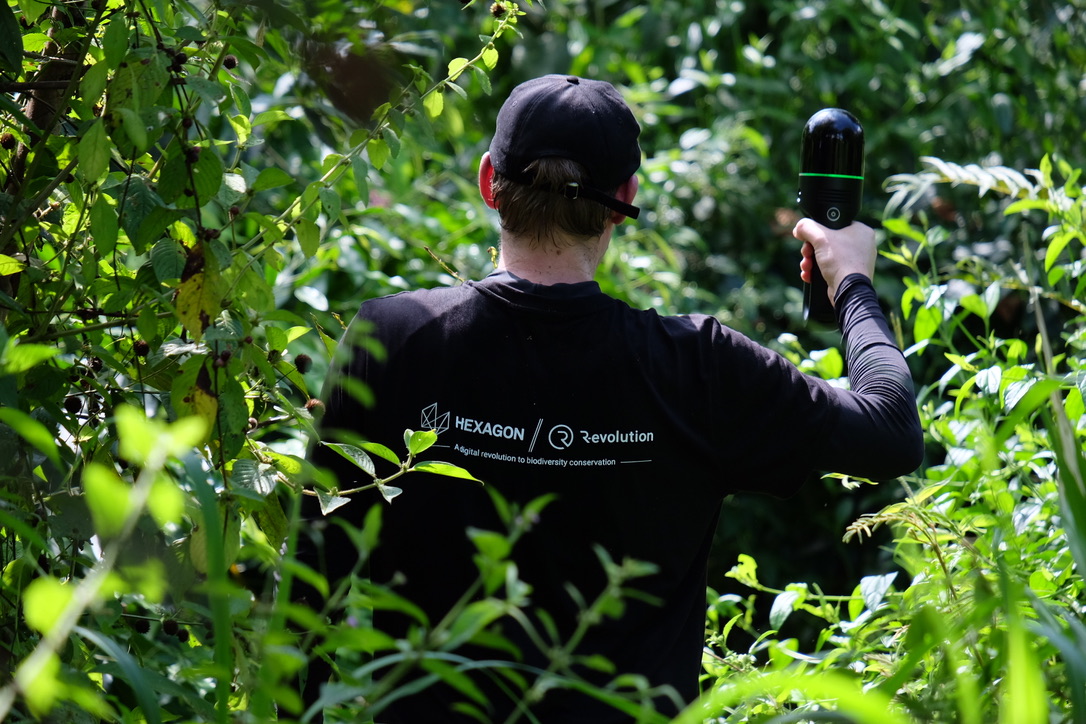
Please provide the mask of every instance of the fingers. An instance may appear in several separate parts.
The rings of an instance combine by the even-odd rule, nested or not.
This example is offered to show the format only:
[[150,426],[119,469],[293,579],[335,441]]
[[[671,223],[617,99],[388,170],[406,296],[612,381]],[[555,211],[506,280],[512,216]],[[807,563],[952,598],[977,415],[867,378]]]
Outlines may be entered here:
[[803,218],[793,227],[793,236],[803,242],[800,267],[802,280],[809,283],[816,262],[832,294],[837,283],[851,273],[860,273],[872,278],[876,253],[874,232],[871,228],[857,221],[842,229],[833,230],[809,218]]
[[813,267],[814,269],[814,250],[812,246],[809,242],[804,242],[801,249],[800,272],[801,280],[806,283],[810,283]]

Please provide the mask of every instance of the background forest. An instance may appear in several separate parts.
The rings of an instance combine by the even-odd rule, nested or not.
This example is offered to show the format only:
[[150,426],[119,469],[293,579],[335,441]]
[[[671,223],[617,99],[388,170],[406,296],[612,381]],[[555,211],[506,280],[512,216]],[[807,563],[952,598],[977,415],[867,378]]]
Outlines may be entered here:
[[[516,83],[549,71],[608,79],[622,90],[642,124],[641,219],[619,229],[598,280],[611,295],[668,313],[707,312],[830,380],[844,376],[837,332],[804,324],[793,226],[802,124],[820,107],[846,107],[862,121],[866,138],[865,220],[881,227],[877,288],[914,373],[929,454],[914,477],[878,484],[827,476],[786,504],[748,498],[726,502],[707,589],[704,694],[677,722],[1086,722],[1086,473],[1083,393],[1086,389],[1086,223],[1080,185],[1086,138],[1086,9],[1079,0],[918,2],[881,0],[466,2],[283,0],[7,0],[0,16],[0,721],[119,722],[308,720],[294,678],[309,659],[335,656],[341,680],[324,699],[339,721],[365,721],[412,687],[443,680],[463,692],[463,710],[487,720],[475,676],[497,677],[528,700],[554,687],[579,686],[573,640],[546,671],[517,670],[493,628],[525,603],[509,551],[532,512],[503,509],[508,530],[475,532],[481,574],[476,596],[416,640],[398,642],[365,624],[368,608],[411,608],[391,591],[362,581],[332,593],[325,611],[289,603],[295,580],[327,591],[330,583],[292,558],[302,490],[334,509],[347,495],[303,460],[321,409],[318,392],[336,341],[362,298],[481,276],[492,268],[497,220],[478,197],[474,177],[501,101]],[[433,434],[407,431],[404,440],[340,450],[372,474],[372,455],[393,460],[404,472],[464,474],[425,458]],[[586,661],[615,675],[596,695],[644,722],[658,721],[645,683],[622,675],[621,662]],[[409,474],[394,484],[377,478],[354,535],[361,559],[379,542],[382,499],[411,494]],[[632,562],[606,562],[613,586],[586,606],[586,619],[617,614],[641,570]],[[467,641],[492,646],[495,660],[479,665],[457,652]]]

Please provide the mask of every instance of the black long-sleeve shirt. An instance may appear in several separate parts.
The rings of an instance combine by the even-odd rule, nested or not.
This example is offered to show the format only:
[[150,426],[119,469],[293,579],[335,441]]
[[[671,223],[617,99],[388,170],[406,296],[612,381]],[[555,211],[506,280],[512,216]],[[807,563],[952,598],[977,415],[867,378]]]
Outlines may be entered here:
[[[542,286],[500,271],[457,287],[409,292],[364,302],[347,338],[343,373],[368,384],[377,402],[367,409],[332,378],[323,429],[345,429],[397,449],[405,428],[439,430],[438,444],[426,456],[464,467],[508,499],[521,504],[551,492],[557,496],[512,553],[522,578],[532,586],[531,607],[545,609],[566,636],[576,627],[577,606],[566,588],[572,586],[591,602],[606,581],[593,547],[600,546],[617,562],[630,558],[655,563],[658,573],[631,583],[657,602],[631,601],[620,619],[606,619],[585,638],[577,654],[606,656],[618,671],[642,674],[654,685],[671,685],[685,702],[696,697],[703,633],[706,564],[723,497],[737,492],[790,496],[815,471],[832,471],[879,479],[905,474],[919,466],[923,442],[908,368],[888,329],[869,280],[854,274],[842,283],[835,305],[845,341],[850,391],[801,373],[789,361],[705,315],[667,316],[635,309],[602,293],[595,282]],[[467,481],[417,473],[398,482],[404,492],[387,507],[380,545],[371,562],[370,577],[380,584],[400,579],[396,589],[438,621],[477,575],[466,527],[501,530],[486,491]],[[608,722],[608,712],[585,698],[553,691],[533,711],[543,722]],[[435,690],[390,706],[380,721],[446,721],[447,691]],[[325,550],[329,575],[340,575],[355,563],[349,546]],[[318,455],[317,461],[335,468],[344,489],[365,478],[334,456]],[[532,665],[546,663],[514,625],[504,629]],[[348,341],[364,326],[385,351],[380,356]],[[374,497],[335,511],[357,525]],[[404,621],[377,616],[377,624],[403,634]],[[498,719],[509,709],[499,694],[492,703]]]

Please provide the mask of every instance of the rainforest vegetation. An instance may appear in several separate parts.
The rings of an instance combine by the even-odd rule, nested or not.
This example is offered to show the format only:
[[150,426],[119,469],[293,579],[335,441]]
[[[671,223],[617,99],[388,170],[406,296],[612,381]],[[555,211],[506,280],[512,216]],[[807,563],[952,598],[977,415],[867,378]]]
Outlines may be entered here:
[[[368,624],[367,610],[411,605],[374,581],[336,586],[294,558],[300,496],[313,493],[330,509],[347,499],[305,461],[322,409],[319,392],[335,345],[362,298],[481,277],[493,269],[497,217],[480,200],[474,178],[500,103],[515,84],[548,71],[607,79],[622,91],[642,125],[641,220],[620,226],[597,279],[607,293],[667,313],[707,312],[828,380],[844,377],[839,334],[805,321],[793,238],[803,122],[821,107],[845,107],[864,124],[866,168],[862,219],[879,230],[876,288],[915,377],[927,456],[914,475],[880,484],[828,475],[785,504],[754,498],[726,500],[707,587],[703,694],[675,722],[1086,722],[1086,413],[1086,209],[1080,187],[1086,144],[1086,12],[1081,0],[697,0],[380,0],[5,0],[0,15],[0,721],[225,722],[308,721],[296,677],[315,658],[334,658],[339,676],[322,700],[331,721],[369,721],[391,697],[409,695],[397,677],[414,670],[457,687],[466,711],[486,720],[476,676],[499,676],[529,696],[577,682],[575,641],[536,677],[503,673],[495,626],[522,605],[510,548],[532,517],[505,507],[506,530],[476,532],[481,576],[496,580],[425,636],[398,642]],[[421,472],[464,473],[427,458],[435,434],[422,429],[372,447],[342,450],[372,473],[372,454],[394,460],[405,473],[393,484],[375,478],[352,532],[361,559],[380,542],[381,510]],[[640,722],[666,721],[619,662],[595,662],[615,677],[599,694]],[[614,586],[586,606],[594,616],[617,615],[642,570],[636,562],[604,561]],[[331,594],[321,611],[291,602],[297,581]],[[482,669],[459,652],[466,642],[491,644],[496,659]]]

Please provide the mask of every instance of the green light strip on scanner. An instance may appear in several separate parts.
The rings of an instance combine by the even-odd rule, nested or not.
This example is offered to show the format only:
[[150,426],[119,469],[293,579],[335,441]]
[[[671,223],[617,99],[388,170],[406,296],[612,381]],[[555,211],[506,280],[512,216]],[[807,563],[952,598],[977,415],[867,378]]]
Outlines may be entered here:
[[839,178],[859,180],[864,180],[863,176],[839,174],[819,173],[799,173],[800,176],[816,177]]

